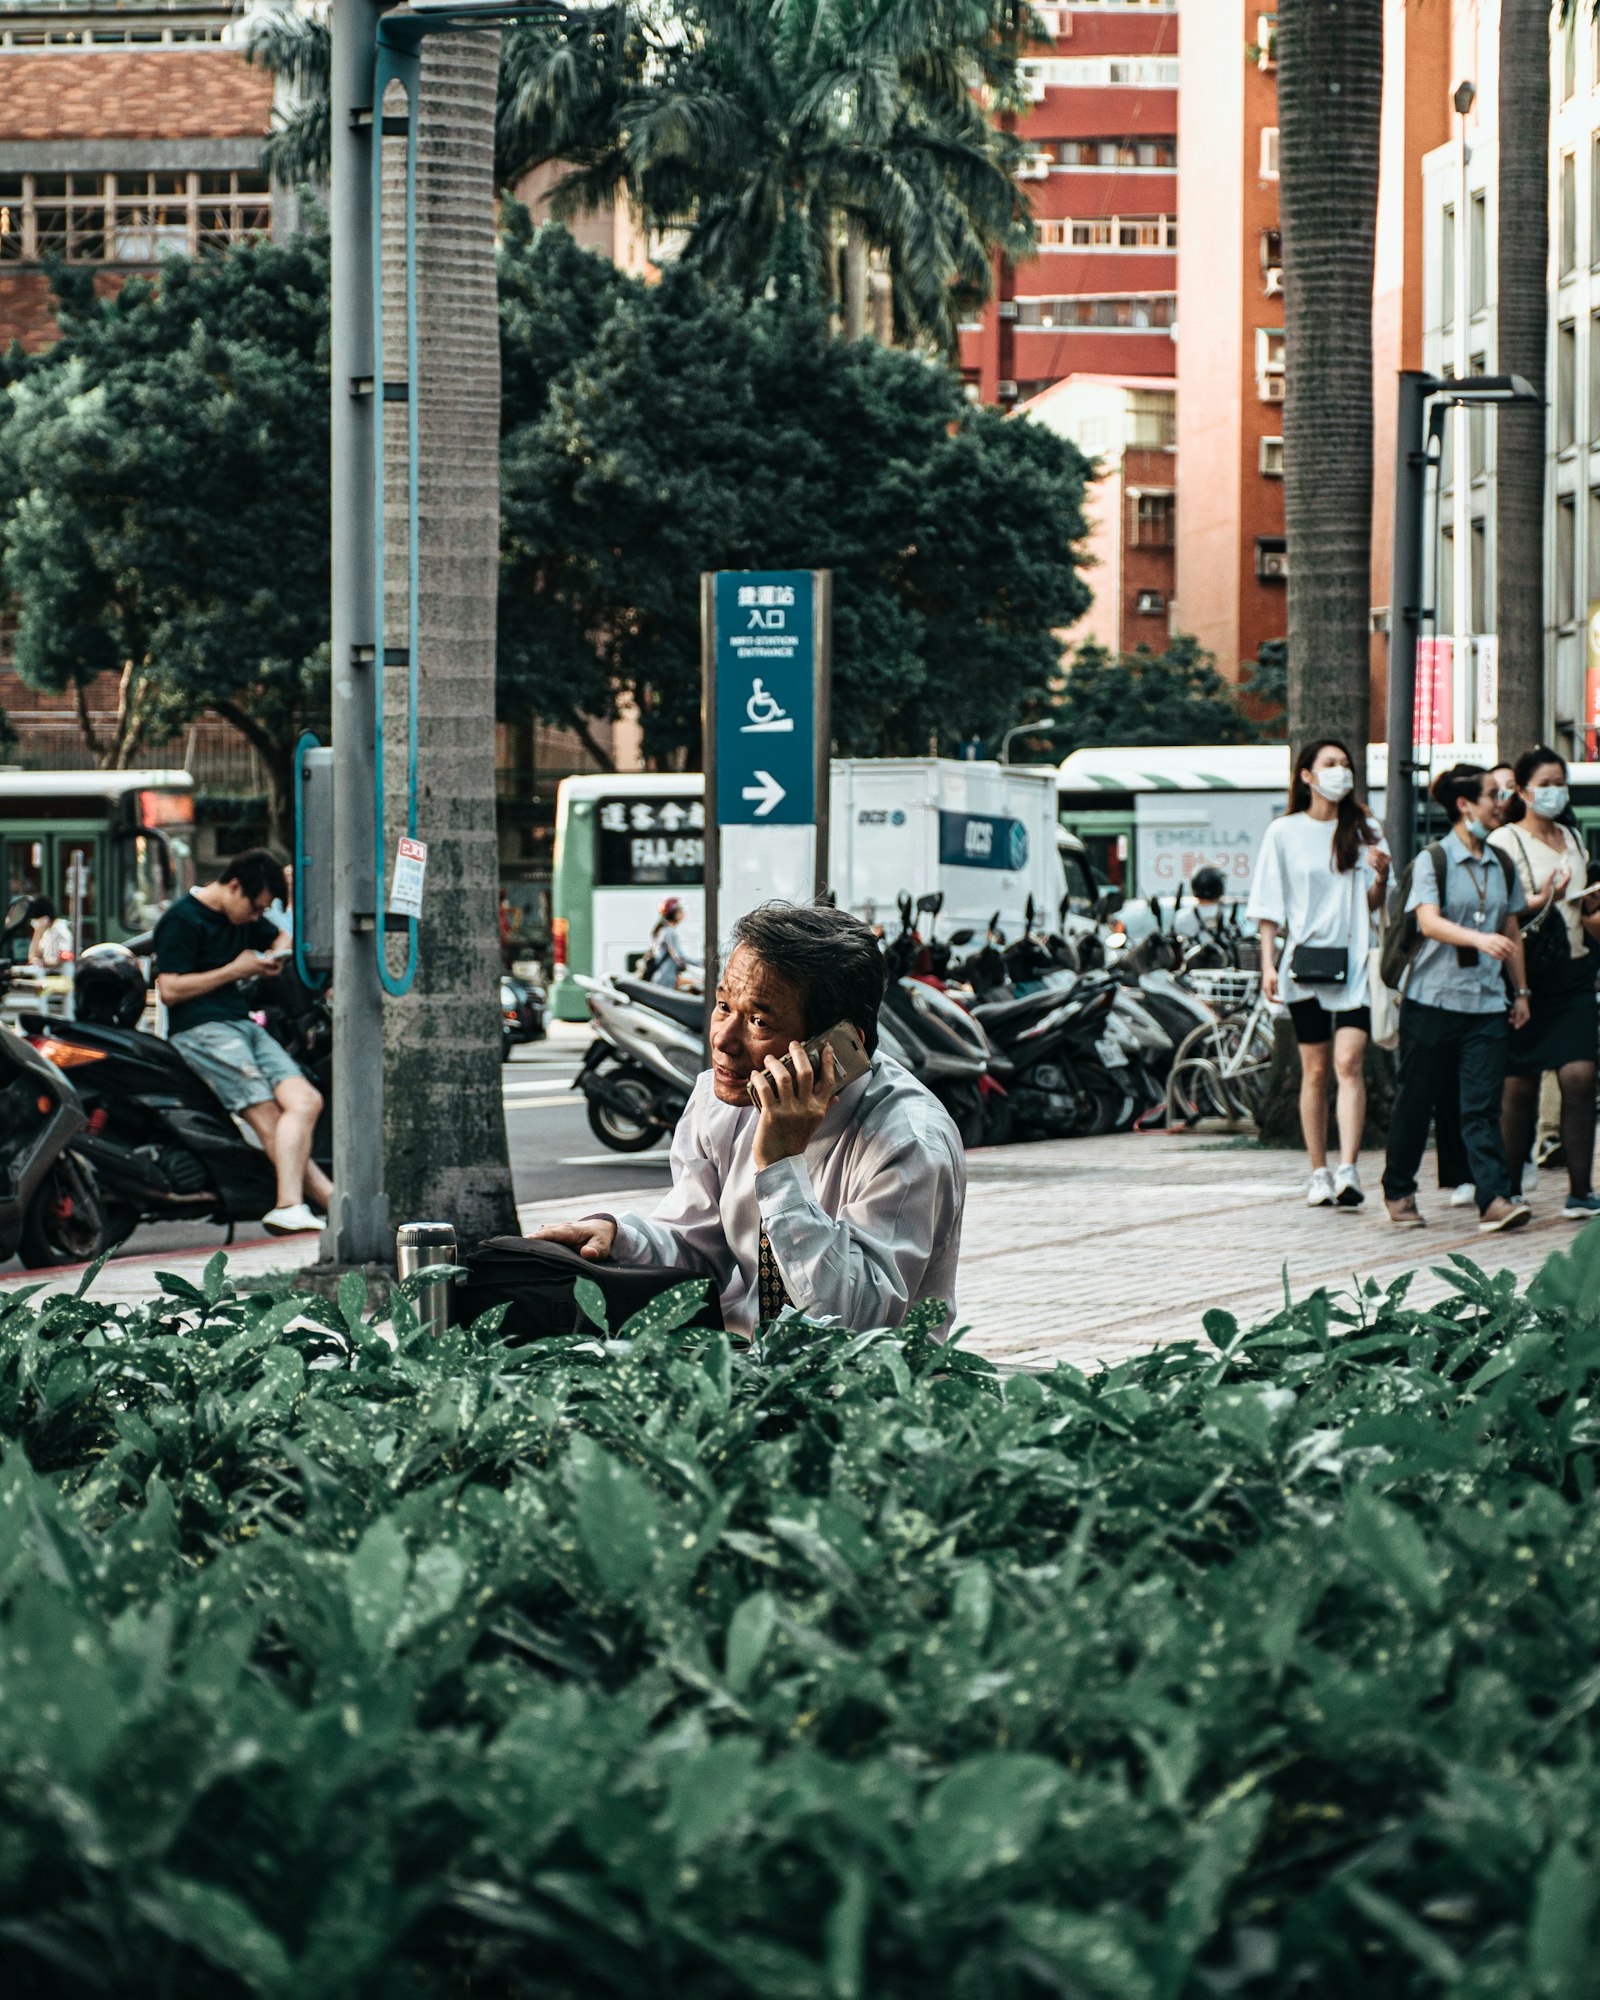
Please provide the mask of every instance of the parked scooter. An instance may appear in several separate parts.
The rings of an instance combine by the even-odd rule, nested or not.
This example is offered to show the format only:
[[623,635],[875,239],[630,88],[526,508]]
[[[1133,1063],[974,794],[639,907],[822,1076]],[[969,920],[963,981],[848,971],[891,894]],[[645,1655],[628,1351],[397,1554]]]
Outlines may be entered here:
[[936,921],[943,896],[924,896],[915,906],[904,892],[899,899],[901,933],[886,945],[888,979],[880,1020],[880,1033],[892,1046],[889,1052],[939,1099],[955,1122],[965,1147],[997,1142],[1004,1115],[992,1101],[1004,1097],[1004,1086],[993,1070],[994,1051],[987,1034],[972,1012],[944,991],[935,968],[935,951],[920,935],[913,918],[921,913]]
[[[105,1207],[92,1170],[74,1149],[88,1120],[72,1081],[19,1033],[0,1025],[0,1263],[16,1254],[30,1269],[93,1259],[107,1244]],[[6,991],[11,978],[13,942],[28,928],[28,897],[13,899],[0,923],[0,995]]]
[[675,1128],[703,1066],[704,999],[622,976],[595,978],[573,975],[587,996],[594,1036],[574,1086],[586,1097],[590,1128],[603,1144],[622,1153],[649,1149]]
[[[26,1014],[22,1023],[36,1051],[71,1072],[86,1114],[86,1125],[74,1148],[92,1167],[104,1195],[109,1242],[119,1241],[141,1222],[188,1220],[227,1224],[258,1219],[276,1204],[276,1175],[257,1137],[227,1111],[201,1077],[169,1042],[137,1029],[147,992],[144,967],[129,946],[106,943],[86,951],[75,970],[75,1020],[66,1023]],[[279,1035],[329,1100],[331,1036],[325,1003],[301,989],[298,996],[274,995],[281,1019],[293,1016],[296,1031]],[[313,1157],[328,1167],[326,1110],[313,1139]]]

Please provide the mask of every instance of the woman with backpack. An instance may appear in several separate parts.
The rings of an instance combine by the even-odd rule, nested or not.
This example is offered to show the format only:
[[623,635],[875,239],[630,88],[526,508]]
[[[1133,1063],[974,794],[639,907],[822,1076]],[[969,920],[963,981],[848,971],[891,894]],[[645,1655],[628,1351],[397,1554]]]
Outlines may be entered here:
[[1414,921],[1416,938],[1401,979],[1398,1085],[1391,1115],[1383,1188],[1388,1218],[1399,1228],[1424,1226],[1415,1201],[1418,1175],[1442,1075],[1458,1064],[1460,1128],[1479,1212],[1479,1230],[1486,1233],[1522,1226],[1531,1215],[1511,1177],[1499,1124],[1509,1033],[1527,1025],[1529,1000],[1518,914],[1527,906],[1523,886],[1509,861],[1487,843],[1496,823],[1489,773],[1480,766],[1460,764],[1440,774],[1431,791],[1451,826],[1447,837],[1419,851],[1410,870],[1404,910]]
[[[1356,1209],[1364,1202],[1357,1160],[1366,1111],[1364,1059],[1371,1026],[1367,984],[1372,914],[1381,904],[1390,863],[1383,836],[1356,795],[1354,769],[1348,747],[1333,738],[1309,743],[1296,758],[1288,812],[1269,826],[1256,864],[1247,914],[1260,924],[1263,992],[1268,1002],[1287,1005],[1301,1056],[1300,1118],[1311,1169],[1307,1205]],[[1327,1163],[1328,1093],[1332,1074],[1337,1076],[1338,1167],[1331,1173]]]
[[1541,745],[1521,756],[1514,769],[1522,813],[1490,836],[1490,845],[1512,858],[1529,907],[1522,920],[1530,1014],[1525,1025],[1511,1033],[1500,1127],[1516,1187],[1532,1149],[1542,1073],[1555,1072],[1561,1093],[1561,1142],[1570,1186],[1563,1215],[1581,1222],[1600,1214],[1600,1199],[1592,1190],[1596,1110],[1595,1093],[1600,1024],[1595,1002],[1595,964],[1590,955],[1590,938],[1600,936],[1600,912],[1591,913],[1585,890],[1588,856],[1570,813],[1566,761],[1553,749]]

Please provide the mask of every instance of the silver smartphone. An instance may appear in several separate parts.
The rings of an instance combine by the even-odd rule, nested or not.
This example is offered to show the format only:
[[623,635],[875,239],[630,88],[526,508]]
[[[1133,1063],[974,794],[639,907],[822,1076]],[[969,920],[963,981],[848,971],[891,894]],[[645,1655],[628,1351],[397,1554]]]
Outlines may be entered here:
[[[812,1065],[814,1073],[819,1072],[821,1055],[825,1048],[832,1048],[836,1060],[832,1095],[836,1095],[851,1083],[869,1070],[871,1060],[860,1031],[853,1023],[842,1021],[823,1033],[808,1039],[802,1045]],[[747,1087],[752,1103],[758,1103],[752,1081]],[[785,1056],[779,1060],[793,1072],[792,1058]]]

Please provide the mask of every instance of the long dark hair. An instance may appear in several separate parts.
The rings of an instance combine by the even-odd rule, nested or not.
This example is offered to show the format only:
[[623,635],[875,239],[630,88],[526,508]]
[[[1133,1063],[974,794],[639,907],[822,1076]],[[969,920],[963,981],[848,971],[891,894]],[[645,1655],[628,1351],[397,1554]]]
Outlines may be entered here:
[[[1349,872],[1356,867],[1361,849],[1373,843],[1378,837],[1365,805],[1353,790],[1336,806],[1336,824],[1333,842],[1333,857],[1337,872]],[[1289,805],[1290,813],[1309,811],[1313,793],[1300,774],[1313,768],[1316,757],[1326,748],[1336,748],[1344,754],[1354,774],[1355,762],[1347,745],[1341,739],[1321,738],[1308,743],[1297,755],[1292,769]]]
[[[1535,772],[1544,765],[1554,763],[1562,769],[1564,784],[1570,776],[1567,760],[1557,751],[1547,745],[1539,745],[1524,753],[1513,767],[1516,784],[1523,790],[1528,787]],[[1578,832],[1576,819],[1569,798],[1567,804],[1556,821]],[[1524,802],[1519,799],[1516,803],[1521,808]],[[1519,811],[1518,819],[1524,815]]]

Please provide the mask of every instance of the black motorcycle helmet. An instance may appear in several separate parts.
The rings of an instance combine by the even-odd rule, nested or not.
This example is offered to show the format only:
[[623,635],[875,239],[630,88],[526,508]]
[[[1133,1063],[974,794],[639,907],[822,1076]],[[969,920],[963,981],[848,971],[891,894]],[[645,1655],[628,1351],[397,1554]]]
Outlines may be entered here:
[[146,980],[140,961],[124,944],[103,943],[86,950],[77,962],[74,980],[74,1018],[90,1024],[128,1028],[135,1027],[146,1003]]
[[1221,871],[1213,866],[1204,866],[1196,872],[1190,883],[1191,894],[1197,900],[1209,902],[1220,901],[1226,892],[1226,880]]

